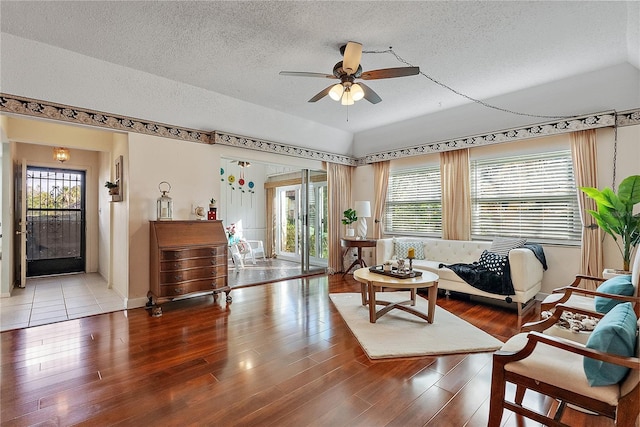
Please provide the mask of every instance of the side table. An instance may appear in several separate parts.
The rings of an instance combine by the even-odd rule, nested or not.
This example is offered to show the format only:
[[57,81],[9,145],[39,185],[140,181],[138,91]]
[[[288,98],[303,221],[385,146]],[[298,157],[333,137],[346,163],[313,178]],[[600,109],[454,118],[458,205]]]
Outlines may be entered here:
[[341,247],[344,248],[343,257],[346,256],[350,248],[357,248],[357,258],[349,267],[343,274],[343,277],[348,273],[356,266],[365,267],[367,266],[363,259],[362,254],[362,249],[368,247],[376,247],[377,239],[367,239],[345,238],[341,238]]

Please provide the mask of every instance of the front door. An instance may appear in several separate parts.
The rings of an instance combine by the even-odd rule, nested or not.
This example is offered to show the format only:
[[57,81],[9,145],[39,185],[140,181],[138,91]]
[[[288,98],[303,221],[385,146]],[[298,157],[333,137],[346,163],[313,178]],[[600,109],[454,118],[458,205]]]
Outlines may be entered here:
[[86,271],[85,270],[85,172],[65,169],[36,167],[28,166],[27,171],[26,196],[27,252],[27,277]]

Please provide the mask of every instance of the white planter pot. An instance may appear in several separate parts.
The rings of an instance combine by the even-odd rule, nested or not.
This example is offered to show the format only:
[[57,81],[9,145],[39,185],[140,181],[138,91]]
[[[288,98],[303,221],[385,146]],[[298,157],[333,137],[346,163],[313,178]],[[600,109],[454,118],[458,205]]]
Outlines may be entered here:
[[346,236],[349,237],[353,237],[355,234],[355,232],[353,228],[347,228],[346,231]]

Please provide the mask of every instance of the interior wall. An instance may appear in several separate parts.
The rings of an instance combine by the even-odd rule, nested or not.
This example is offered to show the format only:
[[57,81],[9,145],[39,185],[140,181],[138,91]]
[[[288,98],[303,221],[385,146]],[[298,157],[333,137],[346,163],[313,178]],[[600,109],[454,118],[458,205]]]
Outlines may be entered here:
[[[190,220],[194,218],[191,212],[192,203],[196,200],[207,200],[212,197],[219,199],[220,167],[219,155],[213,146],[133,133],[129,136],[128,147],[129,155],[124,167],[128,172],[124,197],[129,209],[128,224],[129,269],[128,307],[143,306],[147,300],[146,296],[149,289],[149,221],[156,221],[156,201],[161,194],[158,186],[164,180],[172,186],[168,194],[173,200],[173,220]],[[114,255],[126,242],[113,242]]]
[[[109,166],[105,173],[112,181],[115,176],[115,159],[119,156],[123,156],[123,183],[120,189],[123,195],[123,200],[119,202],[108,202],[110,220],[106,221],[110,224],[109,241],[109,250],[108,255],[111,261],[104,265],[109,265],[109,284],[115,291],[125,298],[125,307],[129,307],[131,273],[130,268],[130,256],[131,250],[130,237],[129,210],[131,205],[130,196],[129,140],[127,134],[112,134],[113,149],[110,154]],[[108,190],[102,186],[101,197],[108,197]]]
[[6,129],[8,120],[6,116],[0,116],[0,139],[2,154],[0,160],[2,164],[1,177],[1,185],[2,191],[0,196],[2,205],[0,221],[2,222],[4,233],[1,242],[0,250],[2,254],[0,261],[0,297],[6,297],[10,296],[11,286],[13,282],[13,272],[11,267],[13,262],[13,258],[11,250],[13,239],[12,227],[11,222],[12,218],[13,202],[12,153],[11,145],[6,133]]

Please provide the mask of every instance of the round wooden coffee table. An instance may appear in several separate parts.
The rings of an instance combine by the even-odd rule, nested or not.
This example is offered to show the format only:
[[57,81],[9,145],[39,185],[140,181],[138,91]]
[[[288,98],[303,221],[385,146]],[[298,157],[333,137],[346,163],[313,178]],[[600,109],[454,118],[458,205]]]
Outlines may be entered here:
[[[371,323],[375,323],[377,319],[393,309],[399,309],[417,316],[425,320],[430,323],[433,323],[437,296],[437,284],[439,277],[437,274],[426,271],[421,271],[422,275],[417,277],[404,279],[392,277],[372,272],[367,268],[360,268],[354,272],[354,277],[361,285],[362,305],[369,305],[369,315]],[[393,303],[392,302],[376,300],[376,288],[410,289],[411,293],[411,300]],[[428,288],[428,310],[427,315],[411,307],[416,304],[416,290],[420,288]],[[382,305],[386,307],[376,312],[376,305]]]

